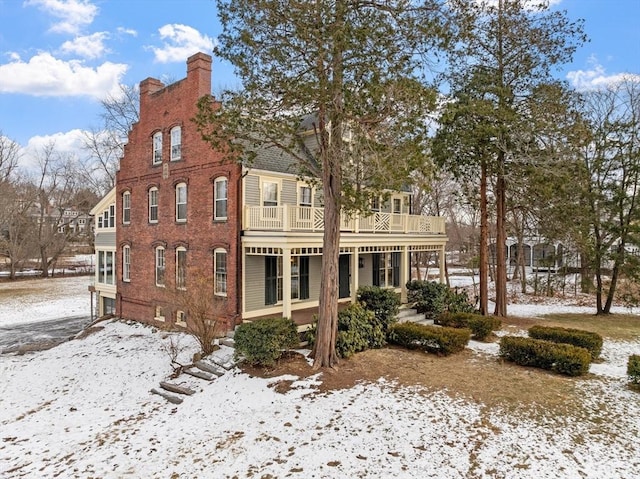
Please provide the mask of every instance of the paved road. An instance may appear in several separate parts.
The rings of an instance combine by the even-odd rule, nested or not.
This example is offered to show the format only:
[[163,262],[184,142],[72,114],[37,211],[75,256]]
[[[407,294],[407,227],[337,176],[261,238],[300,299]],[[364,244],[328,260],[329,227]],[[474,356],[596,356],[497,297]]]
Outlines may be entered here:
[[22,348],[40,345],[48,345],[57,344],[66,340],[75,335],[91,323],[91,319],[89,315],[78,316],[51,320],[26,323],[10,326],[0,326],[0,353],[12,352]]

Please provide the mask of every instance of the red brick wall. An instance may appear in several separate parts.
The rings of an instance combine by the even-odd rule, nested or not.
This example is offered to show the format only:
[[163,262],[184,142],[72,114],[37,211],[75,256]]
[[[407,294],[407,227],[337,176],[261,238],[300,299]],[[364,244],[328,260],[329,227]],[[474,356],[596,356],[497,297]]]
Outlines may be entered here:
[[[211,93],[211,57],[201,53],[191,57],[187,62],[187,78],[167,86],[155,79],[147,79],[140,83],[140,120],[131,130],[117,176],[117,201],[118,297],[116,303],[117,314],[124,318],[152,323],[156,305],[162,306],[167,323],[175,321],[176,304],[172,299],[174,292],[176,248],[183,245],[187,250],[187,290],[194,277],[204,275],[213,282],[213,249],[220,247],[227,249],[228,272],[227,297],[219,305],[221,318],[231,327],[239,317],[239,272],[240,172],[239,165],[228,162],[203,141],[191,120],[197,112],[196,103],[200,97]],[[228,177],[228,219],[223,222],[213,222],[213,180],[220,176]],[[181,182],[187,183],[187,223],[178,223],[175,219],[175,185]],[[155,245],[165,246],[165,288],[155,286]],[[182,160],[170,161],[170,129],[177,125],[181,126]],[[158,188],[158,222],[152,225],[148,220],[148,189],[153,186]],[[152,135],[159,130],[163,135],[162,165],[152,165]],[[131,282],[122,282],[122,247],[125,243],[131,247]],[[131,221],[129,225],[122,225],[122,194],[125,190],[131,192]]]

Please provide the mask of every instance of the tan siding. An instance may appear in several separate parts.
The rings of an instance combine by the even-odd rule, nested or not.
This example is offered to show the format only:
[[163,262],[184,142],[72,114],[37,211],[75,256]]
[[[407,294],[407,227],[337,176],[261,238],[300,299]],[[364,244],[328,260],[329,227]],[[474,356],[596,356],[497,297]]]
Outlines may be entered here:
[[102,247],[116,247],[116,235],[115,231],[113,232],[101,232],[96,234],[95,239],[95,248]]
[[246,282],[244,290],[245,297],[246,311],[252,311],[264,308],[265,290],[265,276],[264,265],[265,261],[264,256],[246,256],[245,271]]
[[245,195],[246,205],[251,206],[258,206],[261,204],[260,193],[259,177],[254,175],[247,175],[244,180],[245,184]]
[[282,180],[282,191],[281,195],[280,204],[297,205],[297,181],[293,180]]
[[310,273],[309,276],[309,301],[318,301],[320,292],[321,266],[322,256],[310,256],[309,263],[309,269]]

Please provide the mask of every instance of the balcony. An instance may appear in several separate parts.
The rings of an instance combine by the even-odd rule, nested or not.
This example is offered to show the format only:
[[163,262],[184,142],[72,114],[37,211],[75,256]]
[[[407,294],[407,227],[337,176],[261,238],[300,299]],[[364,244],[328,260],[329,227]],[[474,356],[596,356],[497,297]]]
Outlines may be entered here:
[[[281,206],[266,207],[260,206],[245,206],[243,214],[243,229],[249,231],[317,232],[322,232],[324,227],[324,208],[289,205],[285,204]],[[341,232],[370,233],[403,233],[432,235],[445,233],[445,220],[441,217],[375,212],[369,216],[350,216],[341,214]]]

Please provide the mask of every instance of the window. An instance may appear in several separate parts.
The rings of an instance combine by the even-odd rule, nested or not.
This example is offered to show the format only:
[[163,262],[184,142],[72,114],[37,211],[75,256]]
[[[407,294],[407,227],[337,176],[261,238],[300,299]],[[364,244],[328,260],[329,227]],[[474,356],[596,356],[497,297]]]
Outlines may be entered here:
[[115,204],[111,204],[109,208],[103,211],[102,215],[98,216],[98,228],[111,228],[115,227]]
[[309,256],[292,256],[291,261],[291,299],[309,299]]
[[274,206],[278,206],[278,183],[274,182],[264,181],[262,190],[263,202],[263,206],[268,207]]
[[182,290],[186,289],[186,258],[187,252],[184,247],[179,247],[176,251],[176,288]]
[[186,313],[183,311],[179,310],[177,311],[176,312],[176,324],[183,326],[186,326]]
[[124,246],[122,250],[122,279],[125,283],[130,281],[130,246]]
[[227,296],[227,252],[223,249],[216,249],[214,252],[214,275],[215,279],[214,290],[215,295],[223,296]]
[[156,286],[164,286],[165,262],[165,251],[163,247],[157,247],[155,251],[155,282]]
[[171,151],[170,160],[175,161],[181,159],[181,127],[176,125],[171,131]]
[[148,195],[149,197],[149,223],[158,223],[158,188],[152,187],[149,191]]
[[130,192],[124,192],[122,196],[122,220],[123,224],[130,224],[131,200],[131,196]]
[[308,186],[300,186],[299,189],[299,197],[298,201],[300,206],[311,207],[313,199],[312,198],[312,188]]
[[181,183],[176,186],[176,221],[183,222],[187,220],[187,186],[185,183]]
[[111,251],[98,251],[98,283],[107,284],[111,285],[115,284],[114,279],[114,258],[115,252]]
[[162,161],[162,132],[158,132],[153,135],[153,165],[160,164]]
[[375,197],[371,199],[371,210],[374,211],[380,211],[380,199],[379,197]]
[[393,213],[396,214],[401,214],[402,207],[401,206],[401,199],[399,198],[393,198]]
[[155,310],[154,319],[158,321],[165,321],[165,318],[163,308],[160,306],[156,305]]
[[[283,300],[283,256],[267,256],[265,259],[265,305],[274,304]],[[309,257],[305,256],[297,257],[292,255],[291,262],[291,299],[309,299]]]
[[392,252],[390,253],[375,253],[372,255],[373,259],[373,285],[381,287],[400,287],[400,252]]
[[223,220],[227,218],[228,182],[226,178],[217,178],[214,183],[214,220]]

